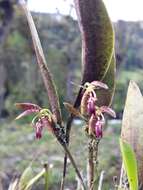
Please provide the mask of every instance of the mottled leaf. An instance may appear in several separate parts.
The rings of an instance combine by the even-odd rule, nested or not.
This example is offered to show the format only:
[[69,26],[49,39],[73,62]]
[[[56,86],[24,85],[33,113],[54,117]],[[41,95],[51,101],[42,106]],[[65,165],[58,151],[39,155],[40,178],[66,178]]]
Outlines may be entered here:
[[[114,34],[111,22],[104,4],[102,0],[74,0],[78,18],[78,20],[81,32],[82,38],[82,64],[83,68],[82,85],[86,82],[99,81],[101,81],[105,83],[108,81],[104,81],[107,71],[112,69],[111,68],[111,67],[115,66],[115,62],[113,61],[114,57]],[[113,89],[110,88],[106,94],[110,97],[107,97],[105,105],[109,105],[109,101],[111,101],[111,98]],[[77,107],[80,105],[81,97],[81,89],[80,91],[77,98],[75,102],[75,106]],[[112,63],[112,66],[109,64]]]
[[129,85],[127,95],[124,112],[123,115],[122,129],[121,134],[122,139],[129,144],[133,149],[136,155],[138,167],[138,171],[139,181],[141,184],[143,177],[143,97],[136,83],[131,81]]
[[129,144],[124,141],[123,142],[121,138],[120,140],[120,147],[122,155],[124,168],[126,172],[128,178],[130,189],[131,190],[138,190],[138,180],[137,165],[136,157],[134,152],[132,148]]
[[104,4],[102,0],[74,0],[78,18],[78,20],[81,32],[82,38],[82,51],[83,73],[82,83],[88,82],[91,82],[95,80],[101,80],[105,75],[108,69],[112,57],[114,45],[114,35],[112,25],[106,9]]

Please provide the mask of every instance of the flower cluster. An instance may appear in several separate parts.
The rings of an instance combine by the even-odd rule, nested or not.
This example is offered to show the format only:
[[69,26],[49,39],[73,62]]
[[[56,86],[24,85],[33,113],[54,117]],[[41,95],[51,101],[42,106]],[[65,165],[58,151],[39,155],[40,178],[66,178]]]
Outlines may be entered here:
[[39,140],[42,136],[42,131],[44,127],[45,129],[45,127],[49,129],[49,130],[53,132],[53,128],[54,122],[52,115],[52,113],[47,109],[43,109],[39,106],[35,104],[27,103],[16,103],[16,106],[24,111],[16,118],[16,120],[28,115],[32,114],[36,114],[37,115],[33,118],[32,123],[32,125],[35,130],[37,140],[38,138]]
[[107,90],[108,88],[109,87],[105,84],[101,82],[97,81],[94,81],[90,83],[85,83],[84,87],[83,85],[84,91],[81,102],[81,114],[89,118],[88,120],[88,124],[86,128],[88,135],[98,139],[102,138],[103,132],[103,126],[105,123],[104,115],[102,114],[106,113],[110,115],[115,118],[116,116],[115,112],[110,108],[106,106],[102,106],[100,107],[96,104],[98,99],[97,98],[97,94],[96,96],[95,90],[101,88]]

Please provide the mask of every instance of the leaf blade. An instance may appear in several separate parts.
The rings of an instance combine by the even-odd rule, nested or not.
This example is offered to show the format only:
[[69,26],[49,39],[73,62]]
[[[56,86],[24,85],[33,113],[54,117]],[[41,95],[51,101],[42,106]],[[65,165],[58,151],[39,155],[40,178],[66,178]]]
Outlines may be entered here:
[[122,155],[124,165],[126,173],[127,173],[127,175],[130,187],[130,190],[138,190],[138,179],[137,164],[136,157],[134,152],[131,146],[127,143],[121,139],[120,140],[120,147]]

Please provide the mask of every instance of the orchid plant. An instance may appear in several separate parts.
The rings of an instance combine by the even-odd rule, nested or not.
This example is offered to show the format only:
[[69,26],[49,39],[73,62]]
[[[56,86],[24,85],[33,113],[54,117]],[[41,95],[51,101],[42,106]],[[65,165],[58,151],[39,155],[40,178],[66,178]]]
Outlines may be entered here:
[[[42,137],[43,129],[46,128],[50,131],[63,148],[65,152],[63,176],[60,189],[63,190],[67,165],[67,158],[68,156],[82,185],[82,189],[86,189],[93,190],[94,188],[95,161],[97,161],[98,144],[103,136],[103,131],[105,123],[105,119],[104,114],[107,114],[115,118],[116,116],[115,112],[109,107],[115,89],[114,80],[115,71],[114,47],[114,39],[112,26],[105,7],[102,0],[92,0],[90,2],[83,0],[75,0],[75,4],[82,36],[83,66],[84,64],[83,72],[82,83],[76,100],[74,104],[64,103],[70,113],[70,117],[67,121],[67,126],[63,121],[58,96],[52,75],[47,65],[46,61],[38,35],[33,19],[24,0],[20,0],[20,5],[26,17],[30,29],[38,65],[41,72],[49,101],[50,108],[42,108],[38,105],[30,103],[16,103],[16,106],[23,111],[16,119],[20,119],[25,116],[32,114],[34,115],[31,124],[35,131],[35,137],[40,140]],[[89,139],[88,172],[87,170],[88,178],[88,184],[86,185],[74,160],[73,156],[70,152],[69,147],[70,130],[72,123],[73,117],[79,117],[85,121],[85,132]],[[99,103],[101,99],[105,99],[105,104]],[[107,35],[105,35],[105,28],[107,28]],[[109,75],[110,80],[107,80]],[[95,34],[97,30],[98,35]],[[94,48],[96,48],[94,53]]]

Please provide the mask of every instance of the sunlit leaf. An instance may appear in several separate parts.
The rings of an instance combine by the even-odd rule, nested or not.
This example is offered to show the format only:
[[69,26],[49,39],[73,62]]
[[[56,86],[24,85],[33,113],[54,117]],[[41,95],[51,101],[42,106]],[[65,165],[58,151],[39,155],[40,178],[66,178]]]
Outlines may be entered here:
[[31,166],[28,166],[24,171],[20,179],[19,184],[19,189],[21,190],[25,190],[26,187],[29,181],[29,180],[33,178],[33,171]]
[[28,182],[24,190],[28,190],[32,188],[32,187],[40,178],[44,176],[45,172],[45,169],[42,170],[42,171],[30,180]]
[[134,152],[132,148],[129,144],[124,141],[123,142],[121,138],[120,140],[120,147],[122,155],[123,160],[123,164],[126,172],[127,174],[128,179],[130,188],[130,190],[138,190],[138,180],[137,165],[136,157]]
[[8,188],[8,190],[18,190],[18,187],[19,179],[16,179],[12,182],[11,182]]
[[106,74],[102,80],[102,82],[103,82],[108,85],[108,89],[107,90],[101,89],[100,88],[97,92],[98,100],[97,104],[100,106],[104,105],[109,106],[111,106],[109,105],[113,102],[112,101],[114,95],[115,89],[115,77],[116,63],[115,56],[113,56],[111,61],[110,65]]
[[121,134],[122,139],[129,144],[133,149],[136,155],[138,167],[138,170],[139,184],[142,183],[143,175],[143,97],[136,83],[131,81],[129,85],[127,95],[124,112],[123,115],[122,129]]

